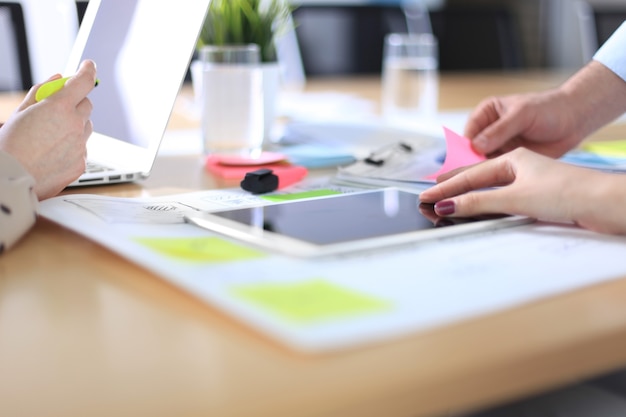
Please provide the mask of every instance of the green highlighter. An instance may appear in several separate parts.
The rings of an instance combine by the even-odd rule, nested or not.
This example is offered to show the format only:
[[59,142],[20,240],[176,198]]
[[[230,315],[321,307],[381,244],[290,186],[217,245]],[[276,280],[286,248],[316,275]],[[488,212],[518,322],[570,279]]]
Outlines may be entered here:
[[[59,91],[71,77],[65,77],[61,78],[47,82],[40,86],[36,93],[35,100],[39,102],[44,99]],[[99,80],[97,78],[95,84],[96,87],[99,83]]]

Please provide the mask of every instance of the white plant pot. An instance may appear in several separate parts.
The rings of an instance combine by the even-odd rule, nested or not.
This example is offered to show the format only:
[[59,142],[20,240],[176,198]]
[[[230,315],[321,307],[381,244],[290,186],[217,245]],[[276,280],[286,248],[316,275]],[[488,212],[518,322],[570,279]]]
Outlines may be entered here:
[[272,132],[277,118],[277,106],[278,98],[281,86],[280,71],[279,63],[275,62],[273,63],[262,63],[263,71],[264,117],[264,143],[271,143],[273,140]]
[[[280,86],[280,67],[278,63],[262,63],[263,71],[264,117],[264,141],[269,144],[272,139],[272,132],[276,119],[277,103]],[[195,59],[191,64],[190,68],[192,83],[196,106],[199,110],[201,107],[202,77],[202,63]]]

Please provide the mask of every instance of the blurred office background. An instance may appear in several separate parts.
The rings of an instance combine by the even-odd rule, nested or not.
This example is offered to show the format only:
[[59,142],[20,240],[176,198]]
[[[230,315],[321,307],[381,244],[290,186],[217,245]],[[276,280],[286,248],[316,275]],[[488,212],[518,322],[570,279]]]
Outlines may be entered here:
[[[387,32],[420,31],[425,29],[420,11],[426,10],[429,23],[440,44],[440,71],[509,70],[535,68],[576,69],[589,60],[597,48],[626,17],[626,3],[621,0],[325,0],[292,0],[295,6],[296,40],[307,77],[352,74],[374,74],[380,72],[383,38]],[[45,79],[51,74],[64,71],[64,65],[87,0],[0,0],[0,91],[20,90]]]
[[[440,43],[440,70],[445,71],[493,69],[545,68],[560,68],[571,69],[579,67],[589,60],[597,48],[626,17],[626,3],[622,0],[424,0],[420,3],[428,9],[433,31]],[[378,62],[382,43],[382,33],[386,31],[402,31],[407,29],[400,9],[411,2],[394,0],[359,1],[293,0],[299,7],[294,14],[299,25],[297,30],[307,73],[318,75],[334,71],[358,72],[353,60],[360,60],[360,49],[368,48],[372,62],[368,68],[360,67],[365,72],[381,69],[373,64]]]

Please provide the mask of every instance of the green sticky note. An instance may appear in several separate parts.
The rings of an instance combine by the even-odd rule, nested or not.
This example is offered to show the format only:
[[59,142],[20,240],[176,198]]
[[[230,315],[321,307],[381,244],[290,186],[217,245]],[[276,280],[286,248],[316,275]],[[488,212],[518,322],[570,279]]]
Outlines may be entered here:
[[292,283],[254,284],[237,286],[232,288],[232,293],[237,297],[267,310],[292,322],[300,324],[312,324],[316,322],[374,313],[388,310],[392,307],[389,302],[336,285],[320,279],[316,279],[303,282]]
[[318,189],[320,190],[315,190],[297,193],[285,194],[281,194],[261,196],[263,199],[274,202],[279,202],[295,200],[317,197],[333,195],[341,194],[340,192],[332,190],[326,189]]
[[589,142],[582,145],[582,149],[586,150],[593,153],[604,156],[617,157],[626,157],[626,140],[619,140],[615,141]]
[[225,262],[246,260],[258,258],[265,256],[262,252],[243,246],[232,243],[218,237],[196,237],[192,238],[137,238],[134,240],[166,256],[182,260],[198,262]]

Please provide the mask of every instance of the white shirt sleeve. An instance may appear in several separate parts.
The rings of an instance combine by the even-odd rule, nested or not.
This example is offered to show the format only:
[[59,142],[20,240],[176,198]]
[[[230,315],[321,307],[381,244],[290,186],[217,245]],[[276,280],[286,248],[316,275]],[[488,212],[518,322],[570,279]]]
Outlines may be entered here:
[[36,219],[36,212],[38,201],[33,189],[35,181],[17,161],[8,154],[0,151],[0,253],[12,246],[34,223]]
[[593,59],[603,64],[615,73],[625,81],[626,81],[626,22],[623,22],[620,26],[595,54]]

